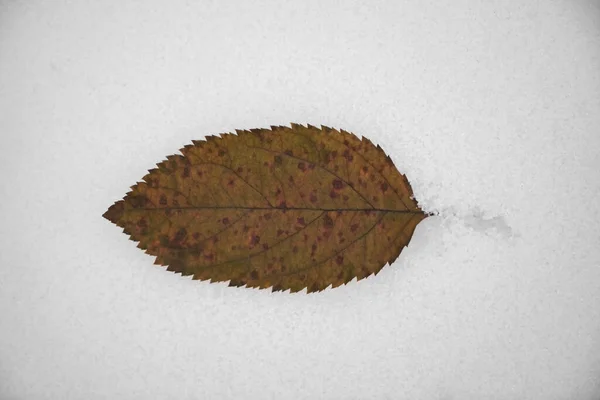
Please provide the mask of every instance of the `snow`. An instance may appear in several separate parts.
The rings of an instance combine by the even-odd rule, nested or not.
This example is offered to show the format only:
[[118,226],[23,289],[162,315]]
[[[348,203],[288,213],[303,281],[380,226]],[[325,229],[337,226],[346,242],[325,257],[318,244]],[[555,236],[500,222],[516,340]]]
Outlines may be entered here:
[[[499,2],[479,1],[427,2],[389,1],[175,1],[59,2],[4,2],[0,7],[0,130],[2,138],[0,232],[0,399],[273,399],[592,399],[600,397],[600,160],[600,9],[594,1]],[[394,264],[367,280],[312,295],[240,289],[182,278],[158,267],[101,214],[156,163],[191,141],[207,135],[292,122],[321,124],[351,131],[381,145],[411,182],[417,199],[427,211],[440,213],[419,225],[410,245]]]

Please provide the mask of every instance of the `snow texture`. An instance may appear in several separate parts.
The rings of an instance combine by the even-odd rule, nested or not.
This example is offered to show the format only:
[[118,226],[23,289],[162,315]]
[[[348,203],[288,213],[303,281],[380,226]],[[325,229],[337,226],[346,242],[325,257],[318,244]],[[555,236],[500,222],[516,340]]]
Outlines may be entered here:
[[[600,16],[598,1],[329,1],[56,1],[4,1],[0,3],[0,197],[0,399],[552,399],[600,399]],[[348,129],[381,145],[411,182],[423,209],[440,214],[421,223],[410,245],[393,265],[367,280],[312,295],[267,292],[192,281],[159,268],[101,214],[162,158],[203,135],[294,122]]]

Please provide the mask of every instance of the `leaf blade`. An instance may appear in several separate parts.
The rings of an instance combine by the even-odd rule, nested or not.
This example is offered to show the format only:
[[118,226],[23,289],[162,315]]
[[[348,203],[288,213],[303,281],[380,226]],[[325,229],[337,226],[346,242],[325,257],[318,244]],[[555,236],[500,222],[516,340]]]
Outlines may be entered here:
[[182,154],[170,156],[141,179],[123,199],[112,205],[103,216],[120,227],[149,254],[155,256],[157,264],[168,266],[168,270],[210,281],[230,281],[230,285],[296,291],[319,291],[347,283],[355,277],[359,280],[376,273],[385,265],[394,261],[409,242],[417,224],[427,216],[413,198],[410,184],[380,147],[365,138],[360,139],[351,133],[330,128],[292,124],[292,127],[273,127],[207,137],[205,141],[196,141],[180,150]]

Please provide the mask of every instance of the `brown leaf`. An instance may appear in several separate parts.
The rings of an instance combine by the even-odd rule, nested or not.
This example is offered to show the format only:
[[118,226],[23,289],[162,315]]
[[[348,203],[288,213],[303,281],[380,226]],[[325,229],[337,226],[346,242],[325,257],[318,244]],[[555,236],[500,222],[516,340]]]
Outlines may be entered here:
[[123,199],[113,204],[103,216],[120,227],[147,253],[156,257],[155,264],[168,266],[168,270],[202,280],[230,281],[230,285],[285,290],[314,292],[348,283],[355,277],[359,280],[379,271],[383,266],[394,261],[409,242],[417,224],[427,216],[413,199],[410,184],[380,147],[374,145],[366,138],[359,139],[354,134],[329,128],[292,124],[291,127],[273,127],[207,137],[205,141],[196,141],[180,150],[183,155],[172,155],[152,169]]

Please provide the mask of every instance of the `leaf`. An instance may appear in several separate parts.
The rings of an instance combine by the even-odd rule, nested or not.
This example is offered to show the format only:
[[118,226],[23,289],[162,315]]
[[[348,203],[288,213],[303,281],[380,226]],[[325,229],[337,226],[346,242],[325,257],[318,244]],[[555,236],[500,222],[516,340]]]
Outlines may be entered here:
[[366,138],[359,139],[354,134],[329,128],[292,124],[291,127],[273,127],[207,137],[205,141],[196,141],[180,150],[183,155],[172,155],[152,169],[124,198],[113,204],[103,216],[120,227],[147,253],[156,257],[155,264],[167,266],[169,270],[201,280],[230,281],[229,285],[297,291],[307,288],[307,292],[322,291],[330,285],[334,287],[375,274],[385,265],[394,261],[409,242],[417,224],[428,216],[418,206],[406,177],[398,172],[389,156]]

